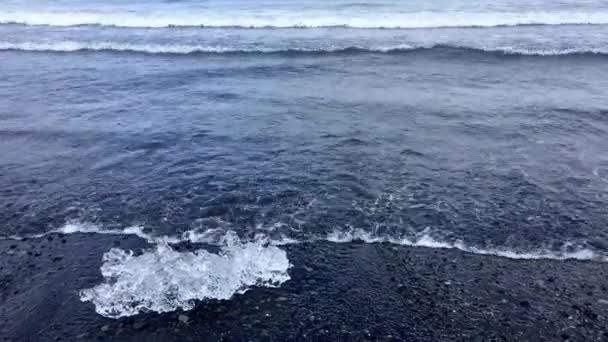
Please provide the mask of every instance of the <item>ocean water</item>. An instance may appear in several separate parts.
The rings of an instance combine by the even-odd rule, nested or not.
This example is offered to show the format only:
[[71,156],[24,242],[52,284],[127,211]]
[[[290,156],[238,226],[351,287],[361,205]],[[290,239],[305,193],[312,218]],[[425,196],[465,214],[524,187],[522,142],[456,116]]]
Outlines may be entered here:
[[[79,293],[82,300],[94,303],[98,314],[114,318],[150,311],[162,312],[192,308],[197,299],[227,299],[254,286],[279,286],[289,279],[289,268],[299,261],[290,259],[281,245],[329,240],[337,243],[357,240],[442,248],[521,259],[578,259],[605,263],[608,252],[608,1],[590,1],[295,1],[39,1],[11,0],[0,3],[0,232],[3,238],[38,238],[54,232],[86,234],[135,234],[150,243],[150,248],[138,253],[109,247],[100,271],[107,281]],[[174,247],[182,241],[216,246],[183,252]]]

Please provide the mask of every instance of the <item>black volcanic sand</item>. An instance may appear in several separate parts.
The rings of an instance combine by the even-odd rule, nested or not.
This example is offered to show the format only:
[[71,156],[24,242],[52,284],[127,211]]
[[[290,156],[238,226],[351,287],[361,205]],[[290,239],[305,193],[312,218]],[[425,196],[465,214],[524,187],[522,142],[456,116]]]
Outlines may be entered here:
[[546,260],[519,260],[470,254],[455,250],[416,248],[383,244],[348,243],[340,244],[325,242],[285,246],[293,266],[289,272],[292,279],[276,289],[256,288],[229,301],[201,302],[193,311],[143,315],[117,320],[104,318],[96,314],[92,304],[79,302],[78,290],[101,282],[100,267],[102,254],[114,245],[135,250],[146,245],[136,237],[75,234],[66,236],[57,235],[21,241],[0,240],[0,335],[4,341],[174,341],[315,340],[502,341],[608,341],[608,263]]

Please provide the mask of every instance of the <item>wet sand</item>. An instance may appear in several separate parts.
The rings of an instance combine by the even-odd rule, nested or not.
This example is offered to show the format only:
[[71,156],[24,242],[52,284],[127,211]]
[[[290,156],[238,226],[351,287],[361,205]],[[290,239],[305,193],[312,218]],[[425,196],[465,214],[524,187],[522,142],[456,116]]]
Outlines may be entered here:
[[193,311],[159,314],[146,314],[115,320],[95,314],[93,304],[80,302],[77,291],[102,282],[99,270],[102,255],[112,246],[131,249],[146,248],[145,243],[135,237],[74,234],[19,241],[0,240],[0,330],[4,341],[67,341],[78,340],[137,341],[356,340],[477,341],[602,341],[608,339],[608,264],[588,261],[520,260],[470,254],[455,250],[359,243],[338,244],[325,242],[284,246],[293,265],[289,272],[292,279],[279,288],[255,288],[228,301],[200,302]]

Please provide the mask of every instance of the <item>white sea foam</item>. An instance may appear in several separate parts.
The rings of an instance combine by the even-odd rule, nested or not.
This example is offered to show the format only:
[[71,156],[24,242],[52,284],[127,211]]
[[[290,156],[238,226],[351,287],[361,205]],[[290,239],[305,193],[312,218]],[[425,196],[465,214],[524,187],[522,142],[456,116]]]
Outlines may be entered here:
[[[80,300],[94,303],[96,312],[106,317],[115,318],[135,315],[142,312],[167,312],[179,309],[188,310],[192,308],[197,300],[212,299],[228,299],[236,293],[242,293],[252,286],[262,286],[271,287],[278,286],[290,278],[287,271],[290,266],[286,253],[266,238],[259,236],[254,241],[242,242],[234,232],[215,229],[200,231],[194,230],[183,233],[181,237],[147,234],[142,226],[132,226],[121,229],[108,229],[95,224],[72,221],[47,233],[24,236],[28,238],[39,238],[53,234],[83,234],[134,235],[154,245],[154,247],[138,255],[115,247],[104,255],[101,270],[105,283],[81,291]],[[212,253],[202,249],[191,252],[178,252],[170,245],[185,242],[212,244],[220,247],[219,253]],[[276,244],[292,243],[294,240],[280,239]],[[25,237],[13,236],[13,240]]]
[[130,226],[123,229],[105,229],[100,225],[88,223],[83,223],[76,221],[71,221],[57,229],[53,230],[48,233],[58,233],[67,234],[80,233],[97,234],[120,235],[135,235],[149,242],[154,242],[157,238],[144,232],[143,226]]
[[116,235],[134,235],[150,243],[164,243],[175,244],[183,241],[183,239],[167,236],[159,236],[152,234],[146,233],[143,226],[129,226],[121,229],[111,228],[109,229],[97,224],[75,221],[70,221],[62,226],[44,233],[24,235],[23,236],[15,235],[7,237],[8,239],[19,240],[30,238],[40,238],[55,234],[76,234],[74,233],[89,234]]
[[604,48],[595,47],[563,48],[523,47],[501,46],[449,45],[419,44],[421,45],[403,44],[380,46],[343,46],[301,47],[283,48],[273,47],[221,46],[177,44],[140,44],[109,42],[87,42],[69,41],[47,42],[0,42],[0,50],[10,50],[40,52],[62,52],[95,51],[126,52],[152,54],[177,54],[212,53],[220,54],[225,53],[280,53],[285,52],[300,53],[334,53],[351,51],[384,53],[405,52],[414,50],[439,48],[444,47],[458,49],[465,49],[483,52],[493,52],[514,55],[545,56],[554,56],[578,54],[608,54],[608,47]]
[[567,243],[563,244],[562,248],[558,250],[548,249],[540,249],[525,251],[521,251],[503,248],[482,248],[468,245],[462,241],[447,242],[439,240],[433,237],[428,230],[423,231],[414,238],[385,236],[378,236],[361,229],[351,229],[343,231],[335,231],[327,235],[327,241],[339,243],[350,242],[358,240],[368,243],[380,243],[385,242],[399,245],[447,249],[456,249],[464,252],[482,255],[491,255],[513,259],[542,259],[565,260],[571,259],[580,260],[592,260],[606,262],[608,261],[608,257],[587,248],[576,248]]
[[162,236],[146,233],[143,226],[136,225],[134,226],[130,226],[120,229],[107,229],[100,225],[88,223],[84,223],[77,221],[70,221],[59,228],[44,234],[45,235],[54,233],[71,234],[75,233],[94,234],[117,235],[134,235],[150,243],[163,243],[174,244],[183,241],[182,239],[164,235]]
[[193,252],[178,252],[166,243],[162,243],[140,255],[136,255],[132,252],[114,248],[104,255],[104,263],[100,270],[105,280],[102,284],[80,292],[81,301],[93,302],[98,313],[106,317],[115,318],[135,315],[142,312],[166,312],[180,309],[187,310],[192,309],[197,300],[212,299],[228,299],[237,293],[242,293],[252,286],[275,287],[290,279],[287,271],[290,265],[286,252],[275,246],[269,246],[262,240],[244,243],[233,233],[228,232],[224,237],[221,250],[217,255],[201,249]]
[[0,42],[0,50],[16,50],[46,52],[65,52],[88,51],[105,51],[130,52],[168,54],[189,54],[198,52],[203,53],[257,52],[276,52],[276,49],[253,48],[250,49],[219,46],[194,45],[174,44],[141,44],[106,42],[88,42],[66,41],[60,41],[58,42]]
[[599,11],[591,12],[562,11],[538,12],[484,12],[478,13],[456,12],[334,12],[313,10],[297,12],[293,11],[276,11],[269,9],[250,12],[246,10],[206,12],[175,10],[155,10],[142,12],[134,11],[97,12],[83,11],[14,11],[7,10],[0,13],[0,23],[6,24],[13,23],[31,25],[67,26],[86,25],[96,25],[126,27],[147,27],[151,28],[188,26],[263,28],[269,27],[278,28],[296,27],[301,28],[330,27],[374,28],[426,28],[449,27],[485,27],[527,25],[596,24],[608,24],[608,13]]
[[295,47],[291,48],[232,46],[219,46],[190,44],[141,44],[106,42],[87,42],[69,41],[47,42],[4,42],[0,41],[0,50],[15,50],[39,52],[66,52],[89,51],[105,51],[128,52],[158,54],[181,54],[204,53],[263,53],[298,52],[338,52],[352,49],[373,51],[380,52],[389,52],[399,50],[415,49],[416,47],[403,44],[391,46],[366,48],[362,46],[350,46],[342,47],[338,46],[326,47]]

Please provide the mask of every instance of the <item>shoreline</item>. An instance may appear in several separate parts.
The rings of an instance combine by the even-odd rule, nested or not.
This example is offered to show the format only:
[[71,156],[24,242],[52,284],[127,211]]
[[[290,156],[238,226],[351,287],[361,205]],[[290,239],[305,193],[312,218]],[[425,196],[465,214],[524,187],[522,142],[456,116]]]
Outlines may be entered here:
[[1,286],[0,327],[4,341],[29,340],[47,341],[94,340],[129,341],[172,340],[178,341],[201,340],[408,340],[431,341],[476,340],[529,341],[552,340],[587,341],[607,339],[608,334],[603,323],[608,316],[608,264],[590,261],[520,260],[472,254],[452,249],[399,246],[383,243],[368,244],[360,242],[340,243],[320,242],[283,246],[293,266],[289,271],[291,279],[278,288],[254,288],[227,301],[206,301],[198,303],[193,310],[160,314],[152,313],[117,319],[109,319],[96,314],[92,304],[79,302],[78,290],[101,283],[101,256],[111,247],[137,250],[147,245],[137,237],[81,234],[58,235],[37,239],[0,241]]

